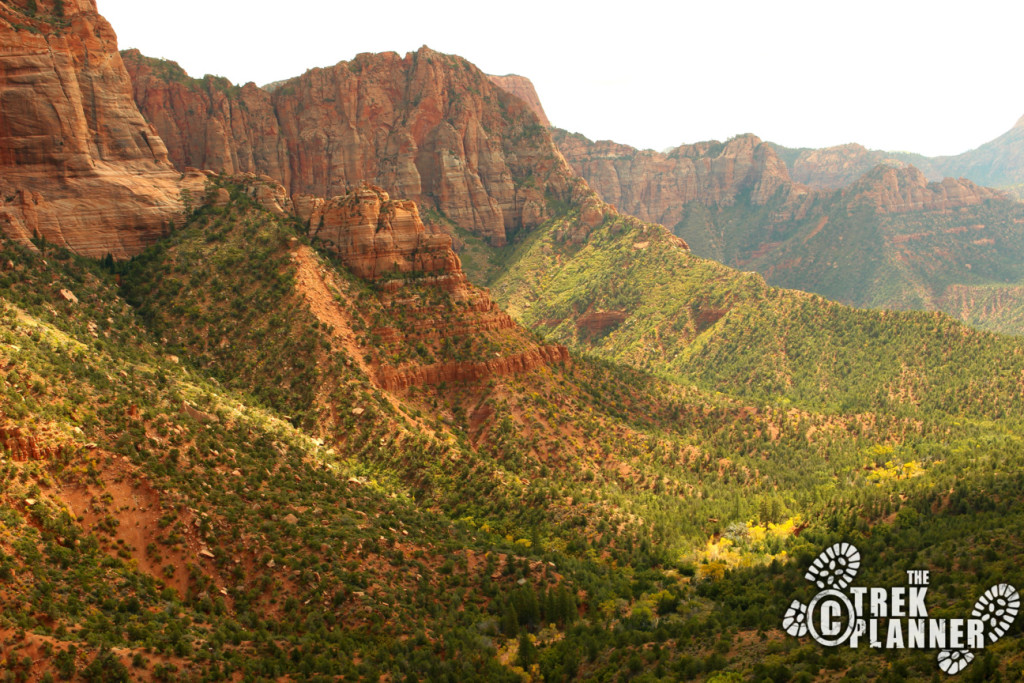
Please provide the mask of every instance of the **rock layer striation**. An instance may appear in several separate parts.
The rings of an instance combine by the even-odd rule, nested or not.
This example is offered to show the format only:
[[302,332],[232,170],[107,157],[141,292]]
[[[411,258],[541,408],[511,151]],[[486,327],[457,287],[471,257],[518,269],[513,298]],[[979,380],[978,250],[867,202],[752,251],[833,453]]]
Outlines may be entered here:
[[0,3],[0,230],[8,236],[26,242],[34,235],[85,255],[127,257],[156,240],[181,213],[180,190],[202,188],[201,174],[173,169],[164,144],[133,103],[130,80],[117,50],[116,37],[110,25],[98,14],[94,0],[8,0]]
[[569,200],[579,182],[554,145],[533,105],[506,91],[466,60],[422,48],[403,57],[393,53],[367,54],[260,89],[251,83],[239,88],[219,78],[191,79],[174,63],[151,59],[131,50],[124,54],[139,107],[167,143],[170,160],[180,169],[196,165],[230,173],[242,171],[268,175],[284,185],[290,193],[329,197],[346,194],[367,182],[418,203],[439,223],[448,221],[500,245],[515,231],[532,228],[550,216],[549,199]]

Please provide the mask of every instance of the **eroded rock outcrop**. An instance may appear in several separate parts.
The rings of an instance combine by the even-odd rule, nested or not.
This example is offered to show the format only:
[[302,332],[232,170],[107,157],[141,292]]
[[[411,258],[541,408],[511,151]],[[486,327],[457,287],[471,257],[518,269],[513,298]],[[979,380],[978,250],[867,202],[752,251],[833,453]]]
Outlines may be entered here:
[[979,186],[968,180],[948,178],[938,182],[929,182],[921,171],[912,166],[884,164],[877,167],[865,175],[844,191],[851,211],[866,204],[879,213],[940,212],[978,205],[993,199],[1005,199],[1006,195],[998,191]]
[[443,277],[450,288],[465,281],[458,256],[453,252],[451,236],[445,234],[428,232],[421,221],[417,205],[409,200],[392,200],[387,192],[377,186],[364,186],[350,194],[326,200],[308,195],[297,196],[294,203],[300,219],[307,223],[310,235],[320,240],[339,255],[346,266],[359,276],[371,281],[412,274]]
[[[351,193],[328,200],[307,195],[296,195],[287,206],[308,226],[309,234],[334,253],[356,275],[372,283],[380,312],[367,331],[351,303],[349,289],[330,268],[323,267],[311,248],[296,241],[291,253],[297,268],[296,287],[310,305],[311,312],[330,330],[336,347],[349,355],[381,388],[397,392],[413,386],[478,381],[495,376],[518,374],[570,358],[565,347],[541,345],[493,301],[487,290],[469,284],[447,234],[433,232],[422,224],[415,202],[392,198],[381,187],[366,185]],[[265,178],[240,177],[249,196],[258,196],[258,187],[273,184]],[[210,191],[208,201],[217,203],[217,192]]]
[[366,54],[328,68],[319,68],[262,90],[251,84],[238,88],[221,79],[192,80],[176,65],[125,53],[139,107],[168,143],[170,158],[180,168],[199,163],[218,171],[247,171],[269,175],[296,194],[330,197],[345,194],[367,182],[443,214],[447,219],[500,245],[516,230],[533,228],[548,217],[547,196],[568,200],[579,182],[555,147],[545,127],[529,104],[498,86],[469,62],[424,48],[403,57],[394,53]]
[[559,345],[537,346],[527,351],[486,361],[472,362],[453,362],[402,369],[380,368],[377,374],[378,385],[389,391],[400,391],[413,386],[430,385],[453,382],[479,381],[494,376],[504,376],[524,373],[542,366],[568,362],[569,355],[566,347]]
[[826,148],[804,150],[793,160],[790,172],[794,181],[819,189],[838,189],[848,186],[879,164],[904,165],[900,161],[883,152],[868,149],[858,144],[853,143]]
[[0,3],[0,229],[8,236],[27,242],[34,234],[85,255],[125,257],[138,252],[158,238],[181,213],[180,191],[183,187],[202,188],[203,176],[195,172],[177,172],[169,162],[164,144],[133,103],[130,80],[117,51],[116,37],[110,25],[98,14],[94,0],[8,0]]
[[839,190],[817,189],[793,180],[774,146],[751,135],[741,135],[725,143],[707,142],[685,145],[665,154],[641,150],[607,141],[592,142],[584,137],[555,129],[554,137],[569,162],[603,198],[627,213],[671,227],[677,225],[685,213],[685,205],[696,202],[711,208],[730,206],[742,199],[753,207],[771,207],[771,214],[761,220],[773,225],[803,219],[840,200],[855,208],[868,203],[880,213],[902,213],[916,211],[940,211],[973,206],[1003,195],[963,179],[948,178],[931,184],[924,173],[914,166],[855,145],[801,152],[794,162],[794,171],[823,188],[839,183],[844,186]]
[[49,460],[57,457],[62,451],[61,447],[41,444],[35,435],[19,427],[8,426],[0,428],[0,454],[7,454],[16,462],[21,462],[43,460]]
[[578,335],[582,338],[591,339],[608,333],[629,317],[628,312],[616,310],[592,310],[578,317],[575,322]]
[[543,125],[550,126],[550,122],[547,117],[532,81],[524,76],[511,74],[502,76],[489,75],[490,80],[504,90],[518,97],[528,105]]
[[725,143],[707,142],[681,146],[666,154],[605,141],[592,142],[583,136],[556,129],[552,135],[567,160],[600,196],[624,212],[644,220],[672,227],[681,221],[685,204],[696,201],[709,206],[733,205],[740,193],[749,193],[752,202],[763,205],[773,198],[781,188],[803,196],[807,188],[794,187],[785,165],[772,148],[753,135],[741,135]]
[[225,79],[207,75],[201,79],[192,79],[176,62],[149,58],[134,49],[121,53],[131,78],[134,98],[140,109],[159,132],[171,159],[178,168],[194,167],[232,174],[239,173],[266,174],[287,187],[290,183],[290,171],[286,146],[280,130],[270,93],[250,83],[238,88]]

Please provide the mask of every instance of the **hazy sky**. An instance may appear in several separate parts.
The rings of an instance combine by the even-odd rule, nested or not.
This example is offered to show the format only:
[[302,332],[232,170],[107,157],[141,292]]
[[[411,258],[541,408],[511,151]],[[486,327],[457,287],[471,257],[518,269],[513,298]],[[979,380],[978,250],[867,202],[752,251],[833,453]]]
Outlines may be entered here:
[[717,0],[664,2],[562,3],[555,1],[472,2],[416,1],[373,2],[230,0],[98,0],[99,9],[115,27],[121,48],[136,47],[148,55],[177,60],[192,76],[214,73],[236,81],[263,84],[349,59],[360,52],[410,52],[425,44],[438,51],[462,55],[489,74],[521,73],[533,81],[552,124],[589,136],[657,149],[748,132],[793,148],[859,142],[871,148],[912,151],[931,155],[954,154],[977,146],[1008,130],[1024,112],[1024,91],[1021,87],[1023,4],[1020,0],[955,2]]

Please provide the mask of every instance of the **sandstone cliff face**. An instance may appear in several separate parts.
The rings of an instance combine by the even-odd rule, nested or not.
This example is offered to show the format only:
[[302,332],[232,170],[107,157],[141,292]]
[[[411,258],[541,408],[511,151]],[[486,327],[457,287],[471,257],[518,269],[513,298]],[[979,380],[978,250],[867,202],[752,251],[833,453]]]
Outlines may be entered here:
[[850,185],[877,165],[884,163],[903,165],[885,153],[875,150],[869,150],[858,144],[847,144],[828,148],[803,150],[792,163],[791,174],[793,180],[817,189],[838,189]]
[[[331,330],[336,343],[350,354],[379,387],[388,391],[401,391],[414,386],[478,381],[495,376],[519,374],[541,366],[570,360],[565,346],[540,345],[489,297],[489,293],[468,283],[448,235],[428,233],[420,220],[416,204],[408,200],[393,200],[379,187],[365,186],[348,195],[327,200],[300,194],[288,205],[309,225],[310,234],[322,241],[357,275],[372,282],[382,312],[370,330],[374,342],[359,342],[360,335],[354,331],[352,302],[342,303],[346,289],[331,270],[319,266],[311,247],[296,244],[292,253],[298,268],[296,286],[310,305],[311,312]],[[258,198],[261,186],[270,188],[264,195],[283,195],[285,189],[266,179],[244,178],[248,194]],[[427,348],[436,353],[435,362],[423,363],[418,354]],[[436,361],[451,356],[454,349],[463,349],[468,359]],[[219,196],[211,195],[208,201],[219,202]],[[442,297],[429,291],[442,289]],[[417,354],[402,353],[415,347]]]
[[[582,136],[555,129],[553,136],[566,159],[601,197],[626,213],[671,227],[680,222],[685,204],[696,201],[709,206],[732,205],[740,193],[749,192],[753,202],[763,206],[781,189],[794,190],[785,165],[771,147],[752,135],[739,136],[725,143],[707,142],[681,146],[667,154],[633,148],[608,141],[593,142]],[[800,194],[807,194],[803,188],[796,188]]]
[[941,211],[978,205],[1004,194],[976,185],[969,180],[948,178],[931,184],[923,172],[901,160],[888,160],[864,167],[885,155],[854,145],[801,152],[793,163],[794,172],[810,179],[822,189],[838,182],[844,187],[834,191],[812,188],[790,178],[786,165],[772,146],[751,135],[741,135],[725,143],[706,142],[682,146],[667,154],[645,151],[607,141],[592,142],[582,136],[555,129],[554,138],[568,161],[603,198],[627,213],[671,227],[679,223],[686,205],[694,201],[710,207],[732,206],[742,193],[748,193],[752,206],[771,206],[770,224],[802,219],[837,201],[847,202],[850,210],[868,204],[879,213],[903,213],[917,211]]
[[866,204],[879,213],[941,212],[979,205],[991,199],[1005,199],[1006,195],[998,191],[979,186],[968,180],[947,178],[939,182],[929,182],[923,173],[913,166],[882,165],[869,172],[843,192],[851,211]]
[[238,89],[218,78],[195,82],[178,69],[127,52],[137,104],[168,143],[171,160],[181,169],[195,162],[219,171],[247,171],[266,174],[285,185],[290,193],[329,197],[344,194],[366,182],[440,212],[456,224],[501,245],[511,232],[536,226],[549,216],[545,194],[568,200],[579,183],[528,104],[499,87],[467,61],[424,48],[401,57],[395,53],[365,54],[329,68],[315,69],[262,91],[251,84]]
[[208,76],[202,79],[192,79],[174,62],[147,58],[137,50],[127,50],[121,54],[132,81],[134,99],[156,129],[167,148],[169,157],[178,168],[193,167],[227,173],[260,173],[268,175],[287,186],[290,179],[286,150],[269,93],[250,83],[239,88],[232,85],[225,79]]
[[503,76],[489,75],[488,78],[499,87],[524,101],[530,108],[543,125],[550,127],[550,122],[547,117],[533,83],[527,77],[512,74]]
[[8,236],[27,242],[33,233],[85,255],[127,257],[156,240],[180,213],[179,193],[183,187],[201,189],[202,177],[197,173],[179,174],[168,161],[166,148],[132,101],[130,80],[117,51],[115,34],[108,23],[98,14],[94,0],[9,0],[0,3],[0,229]]
[[867,149],[856,143],[827,148],[796,150],[777,148],[788,162],[792,178],[813,188],[839,189],[852,183],[879,164],[900,165],[911,165],[919,169],[929,181],[939,181],[946,177],[963,177],[977,184],[1006,190],[1017,197],[1021,196],[1021,185],[1024,181],[1024,164],[1020,161],[1024,156],[1024,117],[1013,128],[997,138],[974,149],[955,156],[931,157],[904,152],[889,152]]
[[296,196],[295,204],[299,217],[309,225],[309,234],[324,242],[341,257],[346,266],[360,277],[371,281],[413,273],[442,277],[453,287],[465,280],[459,260],[452,249],[451,236],[427,232],[420,218],[416,204],[408,200],[391,200],[388,193],[376,186],[365,186],[352,193],[326,200],[308,195]]
[[561,345],[548,345],[536,347],[528,351],[486,361],[472,362],[453,362],[402,369],[381,368],[377,375],[378,385],[389,391],[400,391],[413,386],[428,385],[436,385],[444,383],[481,381],[494,376],[504,376],[524,373],[542,366],[568,362],[569,355],[566,347]]

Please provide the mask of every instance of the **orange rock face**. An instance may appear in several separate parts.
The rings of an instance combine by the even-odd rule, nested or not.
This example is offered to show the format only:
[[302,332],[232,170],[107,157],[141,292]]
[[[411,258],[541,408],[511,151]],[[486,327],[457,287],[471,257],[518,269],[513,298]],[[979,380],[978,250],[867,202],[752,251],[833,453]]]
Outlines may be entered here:
[[181,188],[201,189],[203,178],[199,173],[181,174],[169,163],[165,146],[134,105],[129,78],[118,53],[113,29],[97,12],[94,0],[65,0],[61,6],[53,0],[10,0],[0,3],[0,229],[7,235],[26,242],[35,232],[53,244],[64,245],[84,255],[126,257],[155,241],[181,212]]
[[682,146],[667,154],[639,150],[607,141],[592,142],[582,136],[555,129],[553,136],[566,158],[600,196],[626,213],[671,227],[680,222],[686,204],[695,201],[710,207],[733,205],[742,194],[755,206],[773,205],[772,224],[806,217],[821,202],[834,197],[855,197],[856,203],[867,202],[879,213],[944,210],[976,205],[1002,194],[963,179],[929,183],[925,175],[915,167],[896,159],[863,169],[880,156],[857,145],[802,152],[793,167],[823,187],[842,181],[850,186],[836,191],[812,188],[791,179],[785,165],[772,146],[751,135],[741,135],[725,143],[707,142]]
[[128,50],[121,54],[133,84],[133,96],[139,107],[156,129],[167,148],[169,157],[178,168],[194,167],[232,174],[239,173],[266,174],[287,187],[290,181],[286,150],[269,93],[251,83],[237,89],[225,79],[208,76],[202,79],[191,79],[175,62],[147,58],[136,50]]
[[791,172],[792,178],[796,181],[818,189],[836,189],[848,186],[877,165],[885,162],[897,163],[883,152],[869,150],[858,144],[848,144],[829,148],[805,150],[793,161]]
[[399,370],[388,368],[381,368],[378,372],[377,378],[379,386],[388,391],[399,391],[413,386],[430,385],[453,382],[479,381],[494,376],[504,376],[524,373],[541,366],[569,362],[569,355],[566,347],[559,345],[547,345],[509,356],[480,362],[452,362]]
[[550,122],[547,117],[533,84],[527,77],[512,74],[501,76],[489,75],[488,78],[499,87],[524,101],[534,113],[542,124],[550,127]]
[[36,437],[27,431],[17,427],[0,427],[0,454],[7,453],[16,462],[55,459],[60,453],[62,448],[55,446],[46,446],[40,445]]
[[576,325],[578,334],[584,338],[593,338],[607,333],[623,322],[628,316],[627,311],[609,310],[607,311],[590,311],[577,318]]
[[[296,245],[293,256],[298,267],[297,282],[312,311],[331,331],[340,347],[350,351],[379,388],[398,392],[414,386],[459,382],[475,382],[492,377],[524,373],[541,366],[569,361],[567,348],[539,344],[490,298],[488,291],[469,284],[447,235],[427,233],[418,216],[417,206],[409,200],[393,200],[379,187],[365,186],[347,196],[326,200],[306,195],[296,195],[292,205],[298,216],[310,225],[310,233],[328,245],[354,273],[375,283],[374,288],[391,320],[372,328],[372,348],[360,347],[352,327],[350,307],[338,302],[339,283],[329,269],[318,268],[311,247]],[[422,364],[415,358],[403,357],[394,350],[414,348],[440,350],[470,347],[483,341],[487,350],[470,357],[474,360],[452,360]],[[422,296],[431,288],[443,289],[450,297]],[[255,190],[251,178],[246,185],[251,196]],[[414,272],[416,277],[399,277]],[[439,357],[451,357],[446,350]]]
[[341,257],[346,266],[356,274],[368,280],[377,280],[413,273],[443,277],[461,282],[465,280],[460,261],[452,249],[452,238],[445,234],[427,232],[420,218],[416,204],[408,200],[391,200],[387,192],[376,186],[365,186],[350,194],[328,200],[307,196],[296,197],[295,204],[299,217],[309,225],[309,234],[324,242]]
[[682,146],[667,154],[633,148],[608,141],[593,142],[582,136],[555,129],[553,137],[567,160],[601,197],[622,211],[644,220],[672,227],[681,220],[685,204],[696,200],[706,205],[731,205],[740,192],[750,192],[754,203],[765,204],[779,189],[792,187],[786,167],[771,147],[752,135],[739,136],[725,143],[708,142]]
[[313,69],[296,78],[260,89],[250,84],[239,89],[220,79],[192,80],[174,65],[127,52],[125,58],[133,80],[135,98],[146,117],[168,142],[169,156],[179,169],[197,163],[219,171],[248,171],[270,175],[291,193],[330,197],[344,194],[367,182],[444,214],[450,221],[501,245],[512,232],[536,226],[548,217],[545,194],[568,200],[577,180],[528,103],[500,88],[469,62],[424,48],[401,57],[394,53],[366,54],[328,68]]
[[944,211],[978,205],[992,199],[1005,198],[1005,193],[979,186],[968,180],[947,178],[939,182],[929,182],[923,173],[913,166],[901,166],[883,165],[872,170],[843,192],[850,198],[851,212],[855,207],[866,204],[874,208],[877,213],[905,213],[919,211]]

